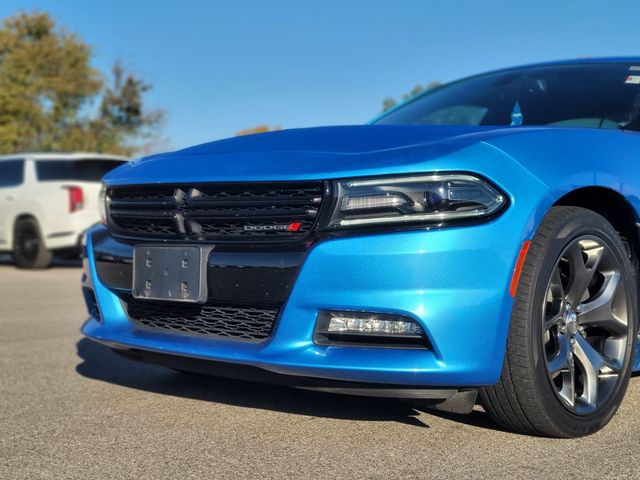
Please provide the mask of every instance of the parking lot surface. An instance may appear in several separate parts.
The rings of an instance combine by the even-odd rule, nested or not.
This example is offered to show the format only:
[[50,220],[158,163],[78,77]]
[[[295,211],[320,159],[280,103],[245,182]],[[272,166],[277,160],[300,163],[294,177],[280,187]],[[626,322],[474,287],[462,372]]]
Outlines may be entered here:
[[578,440],[552,440],[522,436],[499,430],[480,409],[469,416],[440,415],[418,409],[400,401],[339,396],[178,373],[159,367],[135,363],[81,337],[79,329],[86,316],[79,289],[80,268],[72,264],[42,271],[19,271],[7,261],[0,265],[0,479],[221,478],[457,478],[581,478],[640,478],[637,466],[640,437],[640,376],[632,379],[627,398],[611,424],[598,434]]

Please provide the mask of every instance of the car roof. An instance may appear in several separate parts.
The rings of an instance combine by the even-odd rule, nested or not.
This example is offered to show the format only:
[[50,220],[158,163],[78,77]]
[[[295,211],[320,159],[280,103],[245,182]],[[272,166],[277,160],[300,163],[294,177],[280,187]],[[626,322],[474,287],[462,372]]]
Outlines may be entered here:
[[489,71],[484,73],[489,73],[513,70],[517,70],[531,68],[551,66],[576,65],[582,65],[628,63],[634,63],[640,66],[640,57],[637,56],[633,57],[589,57],[561,60],[540,62],[518,65]]
[[38,160],[92,160],[101,159],[106,160],[125,161],[129,160],[126,157],[117,155],[89,152],[21,152],[13,154],[0,155],[0,161],[4,160],[26,158]]

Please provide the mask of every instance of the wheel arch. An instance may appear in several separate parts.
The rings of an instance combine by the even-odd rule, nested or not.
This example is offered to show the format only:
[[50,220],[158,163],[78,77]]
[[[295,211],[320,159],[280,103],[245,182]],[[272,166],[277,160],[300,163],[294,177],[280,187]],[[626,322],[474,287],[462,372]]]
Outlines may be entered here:
[[14,230],[18,223],[19,222],[23,220],[31,219],[35,220],[40,226],[40,222],[37,217],[37,216],[32,213],[29,213],[26,212],[18,214],[14,217],[13,224],[13,225]]
[[608,220],[619,233],[629,250],[629,254],[637,270],[640,269],[640,235],[637,212],[625,196],[613,189],[599,186],[589,186],[573,190],[565,194],[556,201],[552,206],[574,206],[589,209],[601,215]]

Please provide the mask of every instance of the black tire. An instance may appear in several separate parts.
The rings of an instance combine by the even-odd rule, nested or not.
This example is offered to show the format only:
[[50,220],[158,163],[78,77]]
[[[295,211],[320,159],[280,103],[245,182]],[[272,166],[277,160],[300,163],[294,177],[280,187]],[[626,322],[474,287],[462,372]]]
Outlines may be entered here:
[[14,240],[13,255],[15,263],[18,268],[31,269],[40,269],[49,267],[53,256],[52,252],[45,247],[38,223],[34,218],[25,218],[17,221],[14,230]]
[[[480,399],[487,413],[499,424],[508,429],[525,434],[565,438],[578,437],[596,432],[608,423],[623,400],[631,373],[637,326],[637,286],[636,273],[620,236],[605,218],[589,210],[576,207],[553,207],[545,217],[533,239],[526,257],[514,302],[504,364],[500,379],[496,385],[479,389]],[[602,320],[594,321],[594,311],[605,301],[611,319],[604,329]],[[598,349],[602,364],[592,353]],[[581,295],[579,285],[587,285]],[[618,317],[626,317],[626,323],[620,321]],[[572,300],[577,305],[573,311]],[[614,350],[609,342],[615,342]]]

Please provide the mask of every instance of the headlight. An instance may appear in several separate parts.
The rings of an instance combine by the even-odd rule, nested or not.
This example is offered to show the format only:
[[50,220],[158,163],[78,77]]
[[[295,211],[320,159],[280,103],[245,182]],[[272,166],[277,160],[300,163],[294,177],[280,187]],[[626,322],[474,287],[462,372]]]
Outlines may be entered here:
[[371,225],[418,223],[439,224],[453,221],[486,218],[496,213],[504,207],[507,201],[504,195],[487,181],[470,174],[438,174],[434,173],[404,177],[344,180],[335,182],[336,199],[334,210],[328,224],[329,228],[363,227]]

